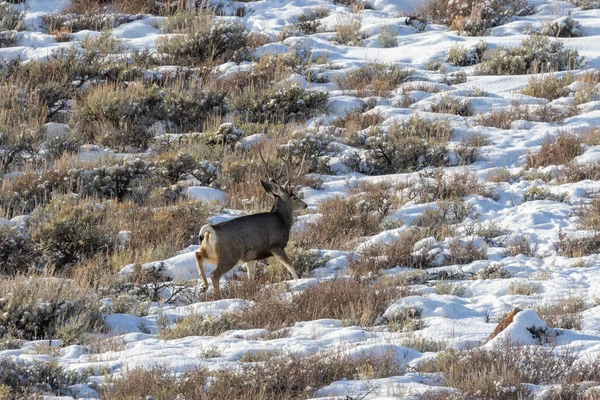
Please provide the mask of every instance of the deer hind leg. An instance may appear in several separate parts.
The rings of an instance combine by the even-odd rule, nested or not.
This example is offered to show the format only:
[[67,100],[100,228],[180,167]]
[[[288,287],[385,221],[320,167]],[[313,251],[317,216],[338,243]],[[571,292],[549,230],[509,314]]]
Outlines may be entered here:
[[196,259],[197,267],[198,270],[203,283],[202,284],[202,292],[206,291],[208,289],[209,285],[206,275],[204,264],[203,259],[204,261],[201,251],[195,251],[194,255]]
[[213,287],[217,296],[221,297],[220,287],[219,286],[219,282],[220,278],[233,268],[236,265],[237,261],[233,261],[225,259],[219,259],[217,265],[216,269],[211,273],[211,280],[213,284]]
[[275,258],[283,264],[288,270],[292,275],[294,279],[299,279],[299,277],[294,267],[288,257],[283,248],[274,248],[276,249],[271,249],[271,252]]
[[256,266],[257,262],[255,259],[254,261],[250,261],[244,264],[247,270],[248,278],[251,281],[255,279],[256,275]]

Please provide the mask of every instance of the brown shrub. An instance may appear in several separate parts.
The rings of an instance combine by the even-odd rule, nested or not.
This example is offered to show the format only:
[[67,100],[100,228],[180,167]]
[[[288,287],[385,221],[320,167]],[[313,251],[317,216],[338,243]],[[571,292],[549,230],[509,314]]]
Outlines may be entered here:
[[204,317],[195,314],[184,318],[177,326],[165,329],[160,333],[164,337],[170,339],[195,335],[216,335],[232,329],[265,329],[274,331],[292,326],[297,322],[328,318],[340,319],[346,324],[355,324],[365,326],[372,326],[378,318],[394,300],[411,294],[405,287],[399,287],[392,283],[371,283],[354,279],[340,279],[327,282],[323,282],[285,300],[275,290],[264,290],[254,297],[254,303],[241,311],[223,314],[220,318]]
[[394,90],[402,83],[408,80],[414,71],[394,66],[390,66],[385,64],[373,63],[364,66],[340,76],[335,79],[336,84],[343,90],[348,91],[357,91],[358,97],[365,97],[368,95],[374,95],[383,97],[387,97],[390,91]]
[[338,197],[327,199],[320,204],[318,210],[321,216],[317,221],[308,223],[306,228],[299,232],[296,240],[300,242],[309,244],[309,247],[325,248],[332,249],[337,248],[342,249],[350,247],[355,240],[361,237],[371,235],[379,232],[380,216],[366,203],[358,196],[346,197],[348,198]]
[[536,153],[530,153],[527,158],[526,165],[529,168],[537,168],[552,165],[565,165],[575,158],[583,153],[582,139],[576,135],[565,133],[560,133],[555,139],[547,138],[543,141],[541,149]]
[[367,276],[373,273],[377,274],[382,269],[386,269],[393,268],[397,266],[423,269],[433,267],[433,257],[428,252],[426,248],[416,254],[414,251],[414,246],[417,242],[425,237],[426,232],[418,229],[410,229],[402,234],[395,243],[387,244],[374,245],[364,249],[358,256],[352,256],[349,260],[349,267],[355,276]]
[[416,201],[423,203],[439,200],[458,200],[463,197],[475,194],[491,198],[497,197],[494,190],[478,179],[477,175],[470,171],[464,170],[448,173],[440,168],[435,170],[419,173],[419,185],[413,185],[411,197]]
[[472,240],[462,244],[460,240],[454,240],[449,243],[449,253],[445,261],[447,265],[462,264],[468,264],[476,260],[483,260],[487,258],[487,250],[486,246],[478,247],[476,245]]
[[489,127],[495,127],[501,129],[509,129],[513,121],[520,120],[525,120],[535,122],[560,123],[566,118],[576,115],[577,111],[575,107],[559,107],[549,104],[521,107],[518,103],[510,107],[487,113],[483,113],[478,115],[475,120],[477,124]]
[[526,87],[520,92],[530,96],[552,100],[567,96],[570,92],[565,87],[571,84],[575,78],[570,74],[560,77],[549,75],[538,79],[531,77]]
[[208,398],[204,385],[208,374],[205,370],[198,368],[185,373],[182,378],[177,379],[174,374],[165,367],[158,366],[148,370],[140,368],[126,371],[124,375],[120,378],[114,379],[109,379],[110,385],[104,386],[101,392],[104,398],[108,400],[135,399],[152,397],[157,400],[171,400],[182,395],[185,399],[198,400],[203,400]]
[[475,396],[479,398],[508,399],[525,398],[530,394],[527,384],[554,383],[563,382],[570,379],[574,372],[580,369],[575,362],[577,358],[573,351],[563,350],[555,354],[556,349],[539,346],[524,346],[508,342],[504,346],[491,349],[478,348],[463,350],[449,350],[440,354],[435,361],[433,369],[442,373],[446,385],[458,389],[466,395]]
[[519,235],[511,240],[505,250],[507,256],[525,255],[529,257],[534,257],[536,253],[537,247],[535,244],[530,242],[529,238],[525,235]]
[[[381,355],[376,355],[368,353],[346,354],[341,351],[320,353],[303,357],[290,354],[282,354],[270,358],[269,362],[245,363],[238,369],[218,370],[211,372],[198,368],[187,372],[179,379],[165,367],[155,367],[149,370],[137,369],[127,371],[123,377],[110,381],[110,385],[104,386],[102,393],[107,400],[134,399],[151,397],[157,400],[170,400],[181,396],[191,400],[228,400],[232,399],[247,400],[264,400],[297,399],[309,397],[318,389],[338,380],[347,379],[374,379],[392,376],[402,375],[404,371],[395,354],[391,352]],[[210,377],[210,385],[205,384]]]
[[587,308],[585,301],[580,297],[572,296],[553,302],[548,302],[540,304],[533,308],[536,312],[546,323],[550,328],[571,329],[581,330],[581,312]]

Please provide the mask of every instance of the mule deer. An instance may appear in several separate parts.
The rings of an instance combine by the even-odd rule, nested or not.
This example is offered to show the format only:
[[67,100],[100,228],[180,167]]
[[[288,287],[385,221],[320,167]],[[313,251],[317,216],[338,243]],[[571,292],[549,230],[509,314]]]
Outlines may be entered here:
[[[293,211],[308,207],[292,190],[291,181],[302,174],[302,161],[300,171],[293,179],[290,173],[289,162],[286,162],[287,172],[287,182],[283,185],[279,185],[276,181],[280,176],[272,180],[267,170],[268,182],[260,180],[264,190],[274,198],[273,206],[270,211],[236,218],[213,225],[209,224],[203,226],[200,231],[201,247],[195,254],[198,270],[202,280],[202,288],[204,292],[209,286],[204,266],[204,261],[215,264],[216,268],[210,275],[216,295],[220,296],[219,279],[241,261],[247,269],[249,279],[253,280],[255,276],[255,268],[257,260],[273,256],[284,265],[295,279],[300,278],[284,250],[288,242],[293,221]],[[259,152],[262,161],[267,168],[267,163]]]

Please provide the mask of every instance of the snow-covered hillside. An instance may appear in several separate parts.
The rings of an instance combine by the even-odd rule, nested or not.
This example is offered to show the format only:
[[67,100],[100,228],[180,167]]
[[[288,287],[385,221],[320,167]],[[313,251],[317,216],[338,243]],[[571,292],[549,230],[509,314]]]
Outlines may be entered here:
[[[236,32],[226,32],[211,49],[214,59],[199,61],[200,45],[189,55],[172,50],[196,23],[153,14],[99,16],[98,29],[77,29],[58,18],[71,1],[28,0],[0,8],[24,11],[22,22],[0,39],[0,144],[3,168],[0,282],[0,374],[27,364],[18,384],[0,376],[0,399],[34,392],[78,398],[137,398],[249,398],[426,399],[477,398],[600,399],[600,200],[596,197],[600,187],[600,8],[589,2],[530,0],[528,12],[517,12],[471,36],[476,12],[453,19],[452,29],[430,16],[423,30],[406,17],[426,15],[423,1],[374,0],[370,3],[323,0],[219,2],[214,22],[245,25],[243,49],[227,55]],[[297,216],[289,249],[302,278],[293,281],[275,260],[259,267],[259,283],[245,283],[245,268],[238,266],[225,277],[223,298],[200,292],[194,252],[199,249],[196,233],[202,225],[268,209],[270,203],[256,179],[264,175],[258,148],[274,159],[288,155],[297,168],[306,159],[311,168],[296,190],[309,207]],[[88,319],[70,320],[61,310],[77,313],[77,296],[96,298],[101,328],[73,334],[94,323]],[[81,375],[28,386],[24,376],[45,363]],[[147,382],[166,376],[189,381],[191,371],[198,372],[197,393],[182,388],[160,391]],[[62,82],[69,88],[65,95],[48,83],[43,67],[13,71],[15,61],[25,66],[66,58],[74,47],[73,60],[47,71],[48,82]],[[487,340],[498,324],[515,307],[523,309],[500,335]],[[328,369],[334,359],[357,368],[335,374]],[[280,380],[276,372],[333,378]],[[142,390],[126,391],[124,381],[137,373]],[[47,338],[33,327],[53,327]],[[53,307],[62,303],[48,315],[30,311]],[[37,134],[27,130],[32,120],[39,124]],[[43,298],[56,287],[60,294],[51,299]],[[40,272],[53,268],[55,277]]]

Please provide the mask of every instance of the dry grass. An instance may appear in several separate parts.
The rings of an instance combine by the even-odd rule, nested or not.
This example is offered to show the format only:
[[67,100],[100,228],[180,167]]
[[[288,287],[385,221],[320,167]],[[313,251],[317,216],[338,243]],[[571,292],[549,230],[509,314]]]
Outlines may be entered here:
[[338,15],[337,22],[334,28],[335,32],[334,41],[340,44],[350,46],[360,46],[365,36],[361,33],[362,17],[360,14],[348,13]]
[[533,307],[536,312],[546,323],[550,328],[569,329],[581,330],[581,312],[587,309],[587,306],[583,298],[575,296],[571,296],[560,300],[543,303]]
[[539,285],[531,282],[523,281],[514,281],[509,284],[508,293],[509,295],[513,295],[530,296],[538,293],[540,288]]
[[576,115],[577,110],[573,107],[560,107],[549,105],[550,104],[523,107],[518,104],[513,105],[513,106],[499,110],[493,110],[488,113],[483,113],[478,115],[475,120],[477,124],[488,127],[495,127],[501,129],[510,129],[512,122],[519,120],[524,120],[536,122],[561,123],[565,118]]
[[560,133],[553,139],[547,137],[543,142],[540,150],[536,153],[530,153],[527,158],[526,163],[526,167],[531,168],[537,168],[552,165],[566,165],[576,157],[583,153],[582,141],[580,137],[569,133]]
[[375,212],[367,207],[359,196],[353,196],[351,197],[334,197],[321,202],[317,211],[322,215],[317,221],[309,222],[307,227],[298,233],[297,241],[309,243],[310,247],[334,249],[344,249],[352,247],[353,243],[361,237],[372,235],[379,232],[381,219]]
[[527,398],[530,394],[527,384],[555,383],[562,384],[574,384],[583,382],[587,380],[597,381],[600,377],[600,370],[596,362],[591,360],[576,364],[577,356],[571,349],[558,351],[553,348],[538,346],[524,346],[508,342],[503,346],[492,349],[476,348],[464,350],[449,350],[439,355],[433,364],[428,366],[427,370],[438,371],[442,373],[446,385],[460,390],[463,394],[480,398],[501,399],[512,399]]
[[421,203],[426,203],[439,200],[459,200],[464,197],[475,194],[495,199],[496,195],[493,188],[478,179],[477,175],[470,171],[464,170],[453,172],[447,172],[442,168],[431,171],[420,173],[418,184],[413,184],[410,198]]
[[253,295],[255,303],[240,311],[224,314],[218,319],[196,315],[192,315],[183,319],[176,326],[164,329],[161,333],[162,337],[170,339],[195,335],[216,335],[232,329],[264,329],[275,331],[292,326],[297,322],[328,318],[339,319],[348,325],[372,326],[392,302],[411,293],[406,287],[398,286],[394,283],[372,283],[355,279],[340,279],[327,282],[323,282],[285,300],[273,289],[264,289]]
[[[157,400],[170,400],[178,396],[183,396],[187,399],[202,400],[206,399],[217,400],[264,400],[297,399],[309,397],[318,389],[338,380],[345,379],[373,379],[401,375],[403,370],[394,353],[379,355],[364,353],[347,354],[341,351],[334,351],[302,357],[291,354],[283,354],[270,358],[269,363],[245,363],[237,370],[218,370],[210,372],[200,368],[188,371],[179,380],[166,368],[158,367],[148,370],[137,369],[128,371],[124,377],[112,381],[110,386],[105,386],[102,392],[103,398],[116,400],[152,397]],[[210,385],[205,385],[210,377]]]
[[538,79],[531,77],[525,89],[521,90],[521,93],[531,96],[540,98],[544,98],[551,101],[566,96],[570,93],[565,87],[569,85],[575,80],[571,74],[567,74],[559,78],[558,76],[552,75],[545,76]]
[[371,95],[386,97],[401,84],[409,79],[413,75],[413,70],[403,69],[396,66],[377,63],[372,63],[348,72],[336,78],[335,82],[343,91],[355,91],[356,95],[360,97],[365,97]]
[[507,246],[505,252],[507,256],[511,256],[524,255],[530,257],[535,257],[537,248],[536,244],[531,242],[529,238],[525,235],[519,235],[511,240]]

